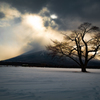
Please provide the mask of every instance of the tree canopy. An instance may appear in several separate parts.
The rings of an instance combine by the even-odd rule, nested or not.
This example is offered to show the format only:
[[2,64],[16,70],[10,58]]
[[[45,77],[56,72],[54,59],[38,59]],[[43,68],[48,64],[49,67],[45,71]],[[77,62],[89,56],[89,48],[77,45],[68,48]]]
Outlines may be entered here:
[[[67,33],[65,35],[65,33],[63,34],[64,38],[64,40],[62,41],[53,40],[53,45],[48,45],[47,48],[48,50],[52,51],[52,54],[55,55],[53,56],[58,55],[62,57],[64,56],[68,57],[74,61],[81,67],[82,71],[82,72],[86,72],[86,69],[88,62],[97,56],[99,56],[100,44],[100,28],[96,26],[92,26],[92,24],[87,22],[86,22],[82,24],[78,27],[78,29],[74,31],[73,30],[71,34]],[[75,58],[75,57],[79,59],[77,61]]]

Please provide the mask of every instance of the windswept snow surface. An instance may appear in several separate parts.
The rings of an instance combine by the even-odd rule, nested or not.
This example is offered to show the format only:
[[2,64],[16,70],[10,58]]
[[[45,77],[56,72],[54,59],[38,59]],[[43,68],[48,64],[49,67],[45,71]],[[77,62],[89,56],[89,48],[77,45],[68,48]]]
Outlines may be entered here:
[[0,100],[100,100],[100,69],[86,69],[90,72],[88,73],[82,73],[80,69],[66,69],[58,68],[60,69],[54,68],[44,68],[26,67],[6,67],[2,66],[1,68],[0,66]]

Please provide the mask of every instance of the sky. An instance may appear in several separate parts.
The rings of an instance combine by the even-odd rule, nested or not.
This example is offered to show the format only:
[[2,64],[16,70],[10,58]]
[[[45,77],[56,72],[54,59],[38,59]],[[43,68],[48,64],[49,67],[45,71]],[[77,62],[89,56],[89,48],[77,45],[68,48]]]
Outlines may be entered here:
[[51,44],[51,40],[62,40],[63,38],[61,34],[63,32],[69,32],[73,30],[77,29],[78,26],[84,22],[88,22],[94,24],[92,25],[100,26],[100,0],[0,0],[0,60],[2,60],[10,58],[16,56],[33,49],[37,50],[41,50],[46,48],[44,47],[49,44]]

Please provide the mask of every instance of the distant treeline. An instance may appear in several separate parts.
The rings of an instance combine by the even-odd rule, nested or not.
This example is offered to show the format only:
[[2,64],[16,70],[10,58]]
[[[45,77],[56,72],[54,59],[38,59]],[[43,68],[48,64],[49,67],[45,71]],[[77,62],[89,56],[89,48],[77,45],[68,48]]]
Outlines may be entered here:
[[[54,64],[50,64],[42,63],[34,63],[20,62],[10,62],[0,61],[0,65],[5,65],[9,66],[9,65],[18,67],[17,66],[31,67],[47,67],[51,68],[49,67],[54,68],[81,68],[78,66],[73,66],[65,65],[67,66],[62,65],[58,65],[60,66]],[[100,69],[100,66],[87,66],[87,68],[89,68]]]

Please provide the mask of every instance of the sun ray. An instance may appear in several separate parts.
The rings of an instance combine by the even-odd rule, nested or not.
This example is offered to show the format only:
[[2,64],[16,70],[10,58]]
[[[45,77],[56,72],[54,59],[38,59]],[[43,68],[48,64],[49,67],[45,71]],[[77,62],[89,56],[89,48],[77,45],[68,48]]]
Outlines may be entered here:
[[27,23],[35,29],[38,30],[42,30],[43,28],[43,21],[41,17],[36,15],[27,15],[26,19]]

